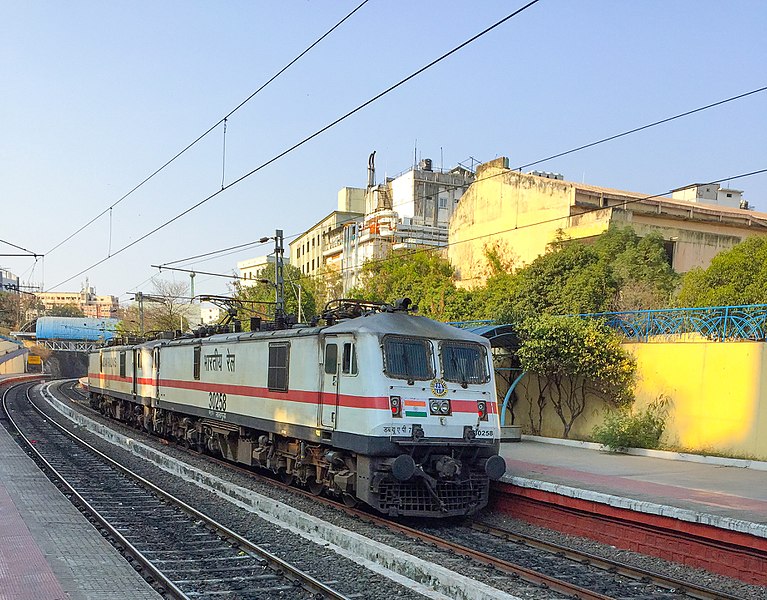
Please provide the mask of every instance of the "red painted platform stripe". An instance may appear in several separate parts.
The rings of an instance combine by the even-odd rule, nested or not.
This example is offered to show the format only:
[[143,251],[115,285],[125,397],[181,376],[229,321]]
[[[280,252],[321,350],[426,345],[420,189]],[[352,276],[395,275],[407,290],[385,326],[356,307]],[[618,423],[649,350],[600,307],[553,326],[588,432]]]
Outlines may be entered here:
[[568,534],[585,537],[626,549],[697,567],[759,585],[767,585],[767,539],[748,534],[662,516],[639,512],[534,489],[499,482],[493,484],[494,493],[491,497],[491,507],[519,519]]

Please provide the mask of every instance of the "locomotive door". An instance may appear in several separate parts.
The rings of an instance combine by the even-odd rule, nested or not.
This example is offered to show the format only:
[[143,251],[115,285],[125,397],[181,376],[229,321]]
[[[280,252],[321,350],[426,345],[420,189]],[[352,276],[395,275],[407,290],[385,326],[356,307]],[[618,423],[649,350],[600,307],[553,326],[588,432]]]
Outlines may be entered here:
[[323,427],[335,428],[337,424],[337,414],[339,391],[339,371],[338,358],[339,340],[337,336],[323,336],[321,346],[322,357],[321,380],[318,399],[319,407],[319,424]]
[[135,399],[138,392],[137,386],[138,374],[138,370],[140,358],[140,349],[133,348],[132,365],[132,393]]

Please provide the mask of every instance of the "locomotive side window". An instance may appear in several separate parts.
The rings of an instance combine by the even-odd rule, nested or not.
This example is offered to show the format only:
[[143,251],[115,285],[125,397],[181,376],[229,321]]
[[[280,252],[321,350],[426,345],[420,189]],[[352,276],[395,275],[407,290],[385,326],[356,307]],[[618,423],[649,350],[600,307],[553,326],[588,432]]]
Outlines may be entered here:
[[193,375],[195,380],[200,380],[201,364],[201,346],[194,346],[193,367]]
[[428,380],[434,378],[434,371],[431,356],[431,345],[427,340],[415,338],[409,338],[398,336],[385,336],[384,341],[384,370],[388,377],[411,380]]
[[268,381],[267,386],[269,390],[280,391],[288,391],[289,361],[289,344],[285,343],[269,343]]
[[99,369],[102,374],[103,372],[103,352],[99,352]]
[[136,365],[138,369],[142,369],[142,353],[140,349],[136,351],[136,357],[137,365]]
[[122,351],[120,354],[119,360],[120,364],[119,366],[120,370],[120,377],[126,377],[126,352]]
[[326,344],[325,351],[324,370],[326,374],[333,374],[337,373],[337,359],[338,351],[336,343]]
[[442,369],[442,375],[445,380],[465,384],[479,384],[487,382],[489,378],[486,363],[484,347],[476,344],[452,342],[442,342],[440,350]]
[[342,373],[349,375],[357,375],[357,358],[354,344],[346,342],[343,347],[342,368]]

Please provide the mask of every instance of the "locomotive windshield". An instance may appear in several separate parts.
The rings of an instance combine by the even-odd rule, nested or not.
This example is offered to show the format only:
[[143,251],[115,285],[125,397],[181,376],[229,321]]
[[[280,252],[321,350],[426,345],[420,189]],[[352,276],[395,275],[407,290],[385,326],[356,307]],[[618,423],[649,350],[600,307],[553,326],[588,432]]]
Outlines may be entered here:
[[489,381],[485,357],[485,348],[477,344],[450,342],[442,342],[441,347],[442,376],[445,380],[465,384],[480,384]]
[[434,378],[434,372],[432,360],[432,351],[430,342],[424,339],[396,336],[385,336],[384,341],[384,370],[388,377],[411,380],[428,380]]

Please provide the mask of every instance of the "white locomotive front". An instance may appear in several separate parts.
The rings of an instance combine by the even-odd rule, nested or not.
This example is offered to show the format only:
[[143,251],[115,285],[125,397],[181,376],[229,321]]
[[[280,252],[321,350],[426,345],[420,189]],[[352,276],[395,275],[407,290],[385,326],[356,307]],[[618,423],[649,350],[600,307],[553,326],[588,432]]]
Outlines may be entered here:
[[312,490],[363,502],[391,516],[451,516],[472,514],[487,504],[490,480],[502,477],[506,466],[499,454],[499,427],[489,343],[484,338],[432,320],[390,308],[318,327],[300,327],[149,342],[141,345],[105,348],[91,355],[89,381],[92,404],[111,416],[129,421],[148,430],[238,462],[272,470],[286,480],[296,480]]

